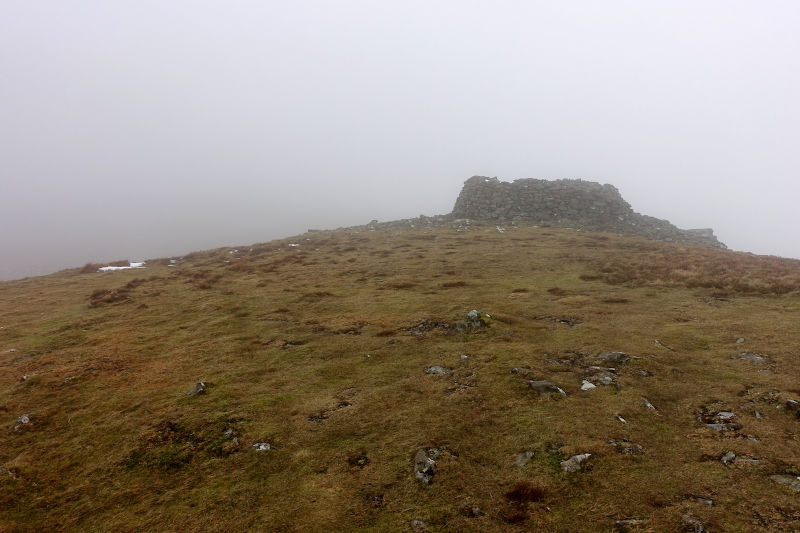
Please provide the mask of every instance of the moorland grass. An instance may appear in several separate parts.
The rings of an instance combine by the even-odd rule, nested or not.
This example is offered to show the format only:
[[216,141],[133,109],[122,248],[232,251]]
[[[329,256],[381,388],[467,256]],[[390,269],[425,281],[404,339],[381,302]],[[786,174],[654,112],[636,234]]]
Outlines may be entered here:
[[[770,481],[769,474],[800,473],[800,420],[781,403],[799,395],[800,262],[556,228],[472,227],[322,231],[269,243],[192,253],[170,266],[168,259],[149,261],[145,270],[100,273],[89,267],[0,285],[0,412],[5,427],[0,440],[0,531],[62,530],[67,531],[404,531],[412,520],[423,520],[430,531],[612,531],[615,519],[646,518],[644,530],[669,531],[681,528],[681,515],[690,513],[713,531],[790,531],[800,528],[800,503],[793,489]],[[623,351],[635,357],[617,368],[615,385],[579,390],[602,351]],[[412,470],[417,449],[445,449],[430,487],[416,482]],[[696,420],[702,406],[735,411],[740,430],[718,434]],[[567,398],[542,400],[526,386],[527,379],[551,379],[567,392]],[[491,326],[459,331],[453,326],[473,308],[493,315]],[[558,463],[580,452],[593,454],[583,470],[565,474]],[[773,361],[763,366],[730,359],[731,355],[747,350],[765,354]],[[724,466],[718,459],[728,451],[759,461]],[[641,455],[622,454],[609,441],[638,443]],[[514,457],[525,450],[535,452],[530,464],[515,467]],[[426,375],[424,369],[435,364],[453,369],[448,375]],[[186,396],[197,381],[208,383],[204,394]],[[32,421],[15,430],[17,418],[26,412]],[[251,450],[257,442],[270,442],[270,451]]]

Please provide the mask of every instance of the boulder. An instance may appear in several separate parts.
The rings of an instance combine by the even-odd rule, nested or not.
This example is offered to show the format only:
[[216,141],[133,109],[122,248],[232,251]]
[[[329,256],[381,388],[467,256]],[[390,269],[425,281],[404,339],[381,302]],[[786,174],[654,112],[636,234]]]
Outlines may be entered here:
[[415,479],[420,482],[427,485],[431,484],[432,479],[435,475],[435,470],[436,460],[429,455],[439,456],[430,450],[420,449],[416,454],[414,460],[414,471]]
[[590,458],[591,454],[586,453],[582,454],[575,455],[566,460],[560,462],[560,466],[564,472],[576,472],[582,469],[582,464]]

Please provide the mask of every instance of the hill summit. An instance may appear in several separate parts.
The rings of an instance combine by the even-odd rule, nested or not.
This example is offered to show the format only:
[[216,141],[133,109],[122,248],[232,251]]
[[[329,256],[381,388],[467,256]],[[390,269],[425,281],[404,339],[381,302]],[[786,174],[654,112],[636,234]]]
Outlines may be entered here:
[[521,220],[547,225],[575,227],[591,231],[608,232],[642,236],[648,239],[708,246],[718,248],[727,248],[715,237],[712,229],[699,229],[681,230],[668,221],[636,213],[622,197],[617,189],[611,185],[576,179],[545,180],[541,179],[519,179],[509,183],[482,176],[473,176],[465,182],[451,215],[456,218],[465,218],[485,221],[500,220]]

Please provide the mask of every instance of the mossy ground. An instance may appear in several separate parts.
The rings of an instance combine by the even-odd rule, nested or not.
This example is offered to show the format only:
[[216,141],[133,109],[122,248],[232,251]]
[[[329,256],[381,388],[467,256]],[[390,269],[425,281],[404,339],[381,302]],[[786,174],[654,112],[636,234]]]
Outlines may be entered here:
[[[800,419],[780,407],[783,400],[797,397],[800,366],[800,262],[552,228],[473,227],[469,229],[437,228],[317,232],[270,243],[190,254],[171,267],[168,260],[148,262],[146,269],[98,273],[75,270],[0,285],[0,467],[0,531],[62,530],[67,531],[404,531],[413,519],[425,521],[431,531],[612,531],[615,519],[647,518],[644,531],[679,530],[681,514],[690,513],[714,531],[792,531],[800,528],[800,495],[768,479],[770,474],[800,471]],[[602,351],[623,351],[636,357],[618,368],[618,384],[581,392],[581,382]],[[695,420],[700,408],[709,404],[734,411],[741,429],[731,434],[714,433]],[[413,454],[425,446],[446,449],[430,487],[413,480]],[[462,333],[435,327],[417,327],[423,319],[442,326],[461,320],[473,308],[492,314],[491,326]],[[526,387],[526,379],[551,379],[569,394],[564,400],[541,400]],[[592,453],[587,470],[562,473],[558,461],[577,453]],[[505,495],[521,481],[543,496],[534,501],[513,501]],[[724,466],[718,458],[727,451],[761,460],[758,464]],[[730,356],[747,350],[769,355],[771,364],[757,366]],[[608,441],[626,439],[643,447],[642,455],[620,454]],[[528,466],[514,466],[514,456],[525,449],[537,452]],[[431,364],[454,369],[446,376],[424,374]],[[209,384],[204,394],[186,396],[198,380]],[[14,430],[18,415],[29,413],[31,422]],[[256,442],[270,442],[270,451],[251,451]],[[713,498],[714,506],[704,505],[696,496]],[[513,367],[529,367],[528,374],[510,372]]]

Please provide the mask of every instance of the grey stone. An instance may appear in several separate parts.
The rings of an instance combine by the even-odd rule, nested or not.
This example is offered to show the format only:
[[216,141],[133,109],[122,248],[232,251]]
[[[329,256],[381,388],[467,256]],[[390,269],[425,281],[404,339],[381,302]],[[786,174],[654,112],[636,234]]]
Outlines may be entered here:
[[745,338],[741,338],[736,339],[735,343],[737,344],[741,344],[745,342]]
[[582,464],[590,458],[591,454],[586,453],[582,454],[575,455],[566,460],[560,462],[561,467],[564,472],[576,472],[582,469]]
[[16,431],[20,429],[22,427],[30,423],[31,422],[29,414],[24,414],[20,416],[19,416],[13,429]]
[[645,406],[648,409],[652,410],[656,410],[655,406],[646,398],[642,398]]
[[531,461],[535,454],[535,452],[531,451],[525,451],[516,455],[514,460],[514,464],[518,467],[523,467]]
[[258,451],[267,451],[271,450],[271,446],[269,443],[265,442],[261,442],[259,443],[255,443],[252,447],[253,450]]
[[618,452],[628,455],[641,455],[643,452],[642,447],[639,445],[625,440],[621,441],[614,441],[612,440],[608,443],[616,448]]
[[430,450],[420,449],[416,454],[414,460],[414,469],[415,479],[420,482],[427,485],[431,484],[432,479],[435,475],[435,469],[436,461],[429,455],[438,455],[434,452],[432,454]]
[[782,484],[787,485],[796,491],[800,492],[800,477],[792,475],[771,475],[770,479],[778,483]]
[[473,309],[467,313],[466,318],[467,323],[474,328],[488,326],[490,321],[491,317],[488,313],[483,312]]
[[584,379],[581,386],[581,390],[589,390],[597,388],[594,384],[589,381]]
[[738,360],[744,360],[750,362],[754,364],[762,364],[769,363],[770,361],[769,357],[759,354],[752,352],[743,352],[738,354],[731,356],[731,359]]
[[187,395],[191,396],[204,393],[207,387],[205,383],[201,381],[196,384],[196,385],[191,391],[187,392]]
[[548,398],[555,394],[565,398],[568,395],[554,383],[549,381],[532,380],[528,381],[529,387],[541,396],[539,397]]
[[599,359],[607,363],[617,364],[621,364],[627,361],[630,357],[629,355],[623,352],[603,352],[598,355]]
[[451,369],[439,366],[432,366],[425,369],[425,374],[440,375],[448,374],[453,371]]
[[615,187],[589,181],[564,179],[556,180],[520,179],[510,183],[482,176],[474,176],[466,181],[448,220],[475,219],[496,224],[502,221],[518,220],[541,226],[555,225],[565,227],[638,235],[651,239],[725,248],[715,237],[712,230],[707,228],[687,230],[679,229],[667,221],[636,213],[622,197]]
[[647,522],[645,519],[635,518],[627,518],[629,519],[615,520],[615,528],[622,531],[626,531],[630,528],[636,528],[643,525]]
[[736,459],[736,455],[732,452],[729,451],[722,456],[720,460],[725,466],[732,464]]
[[683,514],[681,518],[682,523],[686,529],[695,533],[708,533],[709,530],[697,519],[687,514]]
[[410,520],[410,525],[412,530],[415,531],[421,532],[423,531],[427,531],[428,524],[426,522],[419,520]]

